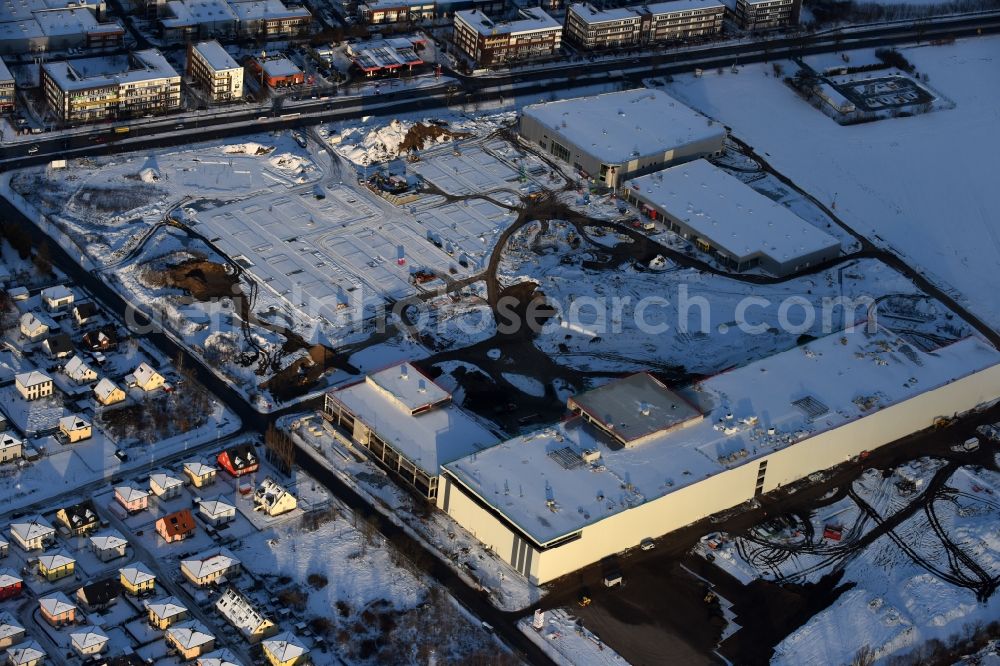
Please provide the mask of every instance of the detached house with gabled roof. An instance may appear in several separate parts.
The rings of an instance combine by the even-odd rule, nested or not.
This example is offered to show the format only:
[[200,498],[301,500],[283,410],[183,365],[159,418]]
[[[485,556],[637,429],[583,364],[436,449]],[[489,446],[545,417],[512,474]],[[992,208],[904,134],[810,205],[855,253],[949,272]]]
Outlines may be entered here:
[[41,666],[47,655],[39,643],[33,640],[28,641],[7,649],[7,662],[8,666]]
[[8,611],[0,611],[0,649],[4,649],[21,642],[25,635],[25,628],[19,624],[18,620]]
[[56,521],[66,527],[73,536],[84,536],[96,530],[99,526],[100,520],[92,500],[84,500],[83,502],[57,510]]
[[308,650],[301,640],[290,632],[285,632],[264,641],[262,645],[265,657],[271,666],[295,666],[306,661],[308,654]]
[[50,396],[53,394],[54,387],[52,379],[43,373],[38,371],[32,371],[30,372],[17,374],[15,378],[15,385],[17,390],[25,400],[31,401]]
[[162,387],[165,383],[165,378],[159,373],[146,363],[142,362],[125,380],[127,385],[136,387],[146,392],[150,392]]
[[42,343],[42,349],[47,354],[50,359],[60,359],[70,356],[73,352],[73,347],[72,342],[68,334],[64,333],[60,333],[48,336]]
[[63,369],[63,373],[73,382],[78,385],[83,385],[97,380],[98,376],[96,372],[86,364],[79,355],[74,355],[66,364]]
[[162,631],[177,623],[184,621],[189,617],[188,609],[177,599],[171,596],[144,603],[147,611],[149,624]]
[[20,317],[19,324],[19,328],[21,335],[31,342],[36,342],[45,338],[48,334],[50,330],[50,323],[30,312],[26,312]]
[[77,599],[88,611],[100,611],[108,608],[115,603],[122,592],[122,588],[119,578],[110,576],[101,580],[87,584],[79,588],[76,594]]
[[116,328],[112,325],[107,325],[96,330],[87,332],[82,339],[83,344],[87,350],[94,352],[103,352],[115,349],[118,344],[118,336]]
[[78,304],[73,307],[73,317],[78,326],[82,326],[88,323],[96,317],[99,311],[95,303],[91,301],[87,301],[82,303]]
[[214,482],[218,471],[214,466],[197,461],[184,462],[183,468],[185,473],[195,487],[200,488],[210,485]]
[[198,509],[199,513],[204,521],[213,526],[216,527],[229,523],[235,519],[236,511],[235,505],[226,500],[221,496],[215,499],[203,500],[199,502]]
[[155,591],[155,586],[156,576],[149,569],[146,565],[140,562],[136,562],[119,570],[121,584],[125,591],[134,596],[145,596]]
[[38,559],[38,568],[39,574],[45,577],[50,583],[75,574],[75,559],[66,550],[60,550],[54,553],[41,555]]
[[225,469],[231,476],[238,477],[255,472],[259,469],[259,459],[255,447],[251,444],[241,444],[230,447],[218,454],[217,461],[221,467]]
[[59,428],[60,432],[70,443],[74,443],[88,439],[92,436],[93,432],[91,423],[79,415],[70,415],[59,419]]
[[70,637],[73,650],[80,656],[85,659],[104,652],[108,646],[109,638],[101,629],[93,625],[89,625],[71,632]]
[[195,666],[245,666],[232,651],[226,648],[222,648],[203,655],[197,661]]
[[234,588],[230,586],[216,602],[216,610],[252,644],[256,643],[276,632],[276,625],[257,610],[249,599]]
[[55,529],[41,516],[37,515],[19,522],[12,523],[9,530],[13,539],[24,551],[43,550],[55,537]]
[[193,535],[195,531],[195,521],[189,509],[182,509],[182,510],[166,515],[158,519],[155,524],[157,533],[168,543],[171,543],[185,539]]
[[183,481],[172,474],[164,472],[159,472],[151,475],[149,483],[152,494],[163,500],[171,499],[179,496],[183,487]]
[[0,601],[16,597],[20,595],[23,589],[23,579],[13,570],[8,568],[0,569]]
[[47,309],[51,312],[61,311],[74,303],[74,293],[64,285],[58,285],[40,290],[40,296],[41,300]]
[[39,607],[42,617],[51,625],[57,627],[71,623],[75,621],[78,608],[62,591],[56,591],[39,598]]
[[132,515],[148,509],[148,500],[150,493],[143,489],[138,488],[130,484],[114,487],[115,498],[123,508]]
[[215,638],[201,623],[195,620],[174,625],[167,629],[165,636],[167,640],[179,653],[184,660],[194,659],[203,653],[213,650]]
[[128,544],[128,542],[121,534],[113,530],[101,534],[90,537],[90,541],[91,549],[101,562],[107,562],[125,556]]
[[255,511],[259,511],[273,517],[286,513],[295,509],[297,505],[297,499],[284,488],[269,477],[266,477],[254,494]]
[[241,563],[229,550],[223,548],[200,555],[195,558],[182,561],[180,566],[183,574],[190,582],[199,587],[203,587],[220,582],[226,577],[240,573]]
[[123,402],[126,398],[125,392],[112,381],[106,377],[101,379],[94,388],[95,399],[103,406],[107,406]]
[[14,461],[20,459],[23,455],[23,444],[22,440],[18,439],[9,433],[3,433],[0,437],[0,464]]

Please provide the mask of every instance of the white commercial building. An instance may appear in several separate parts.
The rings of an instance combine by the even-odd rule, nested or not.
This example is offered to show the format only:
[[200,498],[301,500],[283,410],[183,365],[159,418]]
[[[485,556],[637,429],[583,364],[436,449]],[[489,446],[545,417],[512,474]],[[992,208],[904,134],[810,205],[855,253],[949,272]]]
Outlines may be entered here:
[[[649,388],[648,383],[627,383],[623,400],[614,399],[615,385],[602,389],[606,396],[577,396],[576,405],[591,412],[444,465],[436,502],[440,508],[534,583],[545,583],[653,538],[733,507],[933,425],[937,417],[950,417],[1000,399],[1000,353],[977,338],[967,338],[926,354],[885,329],[835,334],[692,385],[677,395]],[[622,423],[643,436],[627,446],[607,433]]]
[[524,107],[520,121],[520,133],[523,139],[538,146],[545,152],[587,176],[614,188],[629,178],[695,159],[721,153],[726,132],[722,125],[691,109],[659,89],[637,89],[582,98],[543,103]]
[[800,218],[785,206],[761,194],[740,180],[705,160],[701,159],[630,180],[622,188],[623,197],[639,206],[649,216],[662,219],[671,230],[694,242],[700,249],[712,255],[725,265],[739,271],[760,267],[775,275],[785,275],[838,256],[841,250],[839,240]]

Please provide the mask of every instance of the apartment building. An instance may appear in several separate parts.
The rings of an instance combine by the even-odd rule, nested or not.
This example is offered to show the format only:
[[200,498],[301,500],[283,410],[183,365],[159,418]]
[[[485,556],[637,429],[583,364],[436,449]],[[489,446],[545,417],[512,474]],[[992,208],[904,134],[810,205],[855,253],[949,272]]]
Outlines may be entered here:
[[0,113],[13,112],[16,102],[15,81],[11,73],[1,58],[0,60]]
[[567,10],[565,25],[565,38],[578,46],[588,50],[609,49],[710,36],[721,33],[725,16],[726,6],[718,0],[674,0],[666,2],[614,9],[600,10],[587,3],[572,4]]
[[244,70],[216,40],[196,43],[190,46],[187,61],[188,73],[208,94],[211,102],[225,102],[243,99],[243,76]]
[[89,122],[167,112],[181,107],[180,77],[156,48],[136,52],[124,57],[112,57],[101,59],[88,59],[84,70],[79,62],[62,61],[47,63],[42,66],[42,85],[47,102],[62,123]]
[[740,28],[750,31],[764,30],[784,27],[798,24],[801,10],[801,0],[736,0],[733,16]]
[[556,54],[561,46],[563,26],[539,8],[528,8],[519,10],[519,18],[509,21],[495,21],[476,9],[455,12],[454,21],[454,44],[479,67],[488,67],[514,62],[523,62]]

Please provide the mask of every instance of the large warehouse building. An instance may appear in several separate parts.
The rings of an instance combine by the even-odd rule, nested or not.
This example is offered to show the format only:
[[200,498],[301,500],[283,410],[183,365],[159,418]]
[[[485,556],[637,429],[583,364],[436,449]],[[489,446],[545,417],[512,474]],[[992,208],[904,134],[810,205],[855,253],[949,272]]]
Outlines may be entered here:
[[659,89],[638,89],[575,99],[564,100],[527,106],[523,109],[520,121],[520,133],[523,139],[538,146],[547,153],[590,177],[614,188],[627,179],[675,164],[721,153],[726,132],[722,125],[689,108]]
[[838,256],[841,250],[840,241],[800,218],[783,205],[764,196],[738,179],[703,159],[633,179],[624,185],[621,196],[639,207],[648,216],[663,220],[671,230],[694,242],[700,249],[711,254],[723,264],[737,271],[747,270],[758,266],[775,275],[785,275]]
[[[437,493],[437,506],[530,580],[540,585],[631,547],[730,508],[930,426],[938,416],[951,416],[1000,399],[1000,353],[976,338],[967,338],[929,353],[914,348],[886,329],[833,335],[703,381],[677,395],[651,379],[629,379],[574,399],[570,406],[581,415],[444,465]],[[636,436],[626,445],[611,434],[622,428]]]

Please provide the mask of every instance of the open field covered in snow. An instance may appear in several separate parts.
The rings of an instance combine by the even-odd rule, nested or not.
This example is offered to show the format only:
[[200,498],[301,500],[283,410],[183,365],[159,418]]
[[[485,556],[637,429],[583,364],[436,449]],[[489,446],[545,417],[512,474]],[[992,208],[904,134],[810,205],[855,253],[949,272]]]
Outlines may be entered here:
[[[970,310],[1000,329],[1000,301],[994,297],[1000,284],[1000,231],[991,212],[997,205],[994,169],[990,166],[992,157],[1000,151],[1000,137],[995,130],[1000,117],[1000,79],[995,76],[1000,52],[1000,38],[990,37],[957,42],[951,45],[903,48],[902,52],[940,93],[956,103],[955,109],[852,126],[840,126],[802,100],[764,65],[741,67],[738,75],[706,73],[703,77],[680,76],[669,87],[671,94],[731,127],[734,134],[754,147],[774,168],[833,208],[843,221],[879,245],[893,249],[938,284],[954,293]],[[785,73],[794,71],[794,64],[785,63]],[[780,110],[782,122],[774,122],[775,111]]]

